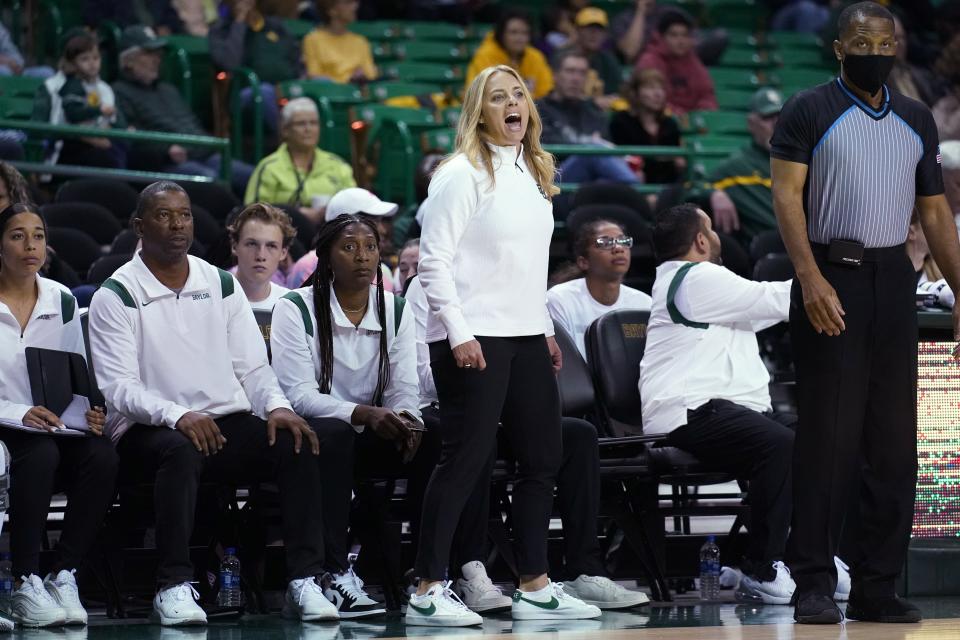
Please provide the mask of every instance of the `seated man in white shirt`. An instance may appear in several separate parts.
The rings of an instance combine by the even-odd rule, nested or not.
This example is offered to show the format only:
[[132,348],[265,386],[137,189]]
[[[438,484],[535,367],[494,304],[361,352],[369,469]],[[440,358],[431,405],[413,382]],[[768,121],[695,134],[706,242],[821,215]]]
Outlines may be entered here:
[[253,311],[271,311],[279,298],[290,290],[278,283],[284,281],[283,275],[278,273],[279,265],[286,259],[289,247],[296,235],[296,230],[293,226],[287,213],[268,204],[252,203],[241,210],[227,228],[229,234],[232,254],[237,257],[236,277]]
[[755,282],[741,278],[720,265],[720,241],[708,216],[694,205],[681,204],[658,214],[653,234],[658,261],[645,351],[640,367],[640,390],[645,434],[668,434],[667,444],[688,451],[706,465],[748,480],[751,515],[750,539],[740,593],[773,604],[788,604],[796,586],[782,561],[791,517],[791,468],[795,417],[772,414],[768,372],[760,357],[755,332],[788,319],[791,282]]
[[[595,426],[585,420],[563,417],[561,423],[563,458],[557,478],[557,506],[561,515],[564,537],[564,570],[569,580],[564,582],[565,590],[585,602],[604,610],[625,609],[649,603],[646,593],[626,589],[607,578],[596,530],[600,501],[600,480],[598,436]],[[466,605],[477,613],[492,612],[509,608],[511,601],[488,577],[483,561],[489,556],[486,549],[490,495],[490,477],[497,457],[494,451],[480,482],[472,489],[458,524],[453,553],[460,568],[461,578],[457,580],[455,589]],[[419,381],[421,412],[428,429],[438,431],[443,428],[437,403],[438,398],[430,363],[429,347],[426,341],[426,330],[429,307],[419,278],[412,278],[406,292],[407,306],[416,323],[417,374]],[[502,446],[507,458],[511,455],[506,447]],[[506,444],[505,439],[497,439],[500,445]]]
[[280,488],[280,503],[289,582],[285,598],[284,615],[309,620],[337,619],[337,611],[326,599],[314,577],[323,571],[322,518],[319,510],[320,478],[316,462],[319,443],[305,422],[293,412],[268,363],[265,346],[248,303],[232,275],[186,253],[194,238],[189,197],[178,184],[160,181],[143,189],[132,221],[143,248],[96,291],[89,310],[92,362],[109,409],[106,430],[116,445],[120,460],[120,484],[153,482],[157,549],[159,554],[158,591],[153,602],[154,616],[163,625],[206,624],[206,615],[197,603],[189,552],[199,481],[241,482],[276,478]]
[[608,220],[600,219],[586,223],[578,230],[574,240],[577,267],[584,273],[584,277],[556,285],[547,291],[547,306],[555,324],[562,326],[575,341],[580,354],[586,359],[585,342],[585,332],[596,319],[611,311],[622,309],[650,310],[651,298],[646,293],[623,285],[623,278],[630,268],[633,239],[625,234],[624,229],[618,224]]

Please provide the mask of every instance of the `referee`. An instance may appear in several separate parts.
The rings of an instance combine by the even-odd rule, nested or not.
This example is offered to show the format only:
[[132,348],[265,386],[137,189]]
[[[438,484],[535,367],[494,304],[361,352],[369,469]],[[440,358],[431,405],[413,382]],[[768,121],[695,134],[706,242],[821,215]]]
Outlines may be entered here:
[[[841,64],[840,78],[795,95],[783,108],[771,145],[774,209],[795,270],[790,319],[797,373],[799,422],[794,449],[794,513],[787,558],[797,585],[794,600],[797,623],[839,623],[844,618],[832,599],[837,579],[833,556],[837,549],[851,490],[859,493],[859,528],[853,533],[852,584],[847,617],[878,622],[919,622],[920,610],[895,595],[895,581],[903,565],[911,531],[916,479],[916,352],[917,328],[914,299],[916,276],[904,246],[912,211],[916,208],[933,255],[952,288],[960,287],[960,243],[944,193],[936,127],[930,111],[922,104],[889,90],[884,84],[897,55],[893,16],[879,4],[861,1],[840,13],[834,51]],[[954,309],[954,325],[957,336],[958,314]]]

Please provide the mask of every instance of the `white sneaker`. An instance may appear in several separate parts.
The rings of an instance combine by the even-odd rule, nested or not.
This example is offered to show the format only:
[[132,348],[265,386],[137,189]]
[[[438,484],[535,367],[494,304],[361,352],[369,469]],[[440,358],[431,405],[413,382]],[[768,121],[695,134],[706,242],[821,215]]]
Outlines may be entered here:
[[382,615],[386,613],[385,605],[370,598],[364,588],[364,583],[351,568],[341,574],[329,574],[323,581],[327,585],[324,591],[325,597],[332,602],[338,611],[339,619],[354,619]]
[[77,624],[86,626],[88,619],[88,615],[79,598],[77,583],[74,576],[75,570],[62,570],[55,577],[50,573],[43,582],[44,586],[53,598],[66,613],[66,618],[64,624],[69,625]]
[[837,571],[837,585],[834,597],[835,602],[844,602],[849,600],[851,588],[851,577],[849,571],[849,566],[844,563],[839,557],[835,556],[834,558]]
[[530,620],[581,619],[596,618],[601,615],[600,609],[564,592],[564,587],[562,583],[548,582],[547,586],[537,592],[523,592],[519,590],[514,591],[511,613],[513,620]]
[[0,631],[13,631],[15,627],[15,623],[13,619],[9,617],[5,612],[0,612]]
[[331,621],[340,619],[337,609],[325,596],[321,587],[314,577],[291,580],[287,587],[282,615],[288,618],[299,619],[303,621]]
[[473,561],[462,566],[463,579],[457,580],[455,590],[466,606],[475,612],[490,612],[503,611],[511,607],[512,602],[511,598],[505,595],[500,588],[496,586],[488,576],[483,564],[478,561]]
[[479,615],[468,608],[450,588],[450,581],[435,584],[423,595],[413,595],[409,598],[405,619],[406,625],[423,626],[460,627],[478,625],[482,624],[483,620]]
[[722,566],[719,578],[719,584],[721,589],[736,589],[739,585],[743,574],[739,569],[734,567]]
[[782,561],[777,561],[772,564],[776,572],[776,577],[770,581],[760,581],[744,572],[735,595],[736,599],[742,601],[759,601],[765,604],[784,605],[790,604],[796,586],[789,569]]
[[21,587],[13,592],[11,602],[11,611],[14,621],[24,627],[44,627],[62,625],[66,618],[67,614],[57,601],[49,594],[39,576],[32,574],[27,577],[21,577],[22,583]]
[[152,618],[163,626],[182,626],[207,625],[207,615],[198,603],[199,594],[190,583],[184,582],[161,590],[154,597]]
[[588,605],[593,605],[602,610],[617,609],[624,609],[650,603],[648,596],[644,593],[627,589],[606,577],[602,576],[593,576],[581,575],[571,582],[565,582],[563,586],[567,594],[581,600]]

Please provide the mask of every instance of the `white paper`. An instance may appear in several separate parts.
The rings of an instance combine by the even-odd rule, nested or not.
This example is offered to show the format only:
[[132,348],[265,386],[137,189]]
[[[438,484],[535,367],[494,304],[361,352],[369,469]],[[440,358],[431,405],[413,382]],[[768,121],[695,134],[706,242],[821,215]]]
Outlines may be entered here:
[[89,399],[85,396],[74,394],[71,402],[60,417],[64,425],[69,428],[85,432],[89,431],[85,413],[91,409]]
[[12,429],[37,434],[45,434],[61,436],[83,436],[87,432],[69,428],[59,429],[52,431],[48,431],[31,426],[24,425],[22,422],[11,421],[0,418],[0,440],[2,440],[2,429]]

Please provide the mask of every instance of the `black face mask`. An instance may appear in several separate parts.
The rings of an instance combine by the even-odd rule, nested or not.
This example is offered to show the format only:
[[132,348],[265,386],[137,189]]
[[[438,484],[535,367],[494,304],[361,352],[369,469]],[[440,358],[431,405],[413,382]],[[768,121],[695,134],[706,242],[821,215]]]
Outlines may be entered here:
[[896,57],[884,55],[848,55],[844,57],[842,64],[847,79],[860,89],[866,91],[872,96],[881,90],[895,63]]

